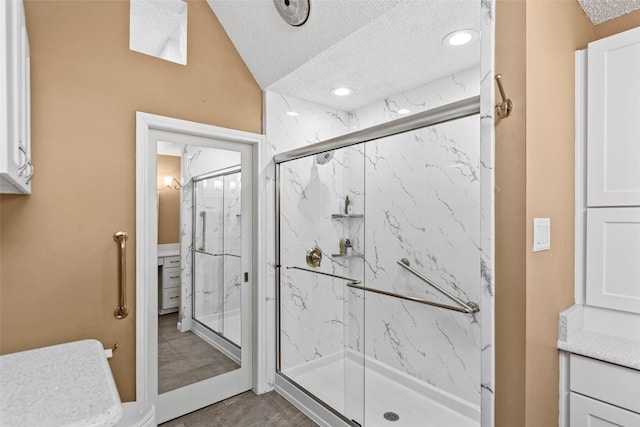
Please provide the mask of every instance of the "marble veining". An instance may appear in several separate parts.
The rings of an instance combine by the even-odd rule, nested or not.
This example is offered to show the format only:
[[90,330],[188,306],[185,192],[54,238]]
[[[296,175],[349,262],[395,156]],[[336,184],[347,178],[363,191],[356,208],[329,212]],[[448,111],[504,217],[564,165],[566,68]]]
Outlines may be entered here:
[[[483,425],[493,425],[493,156],[493,31],[494,1],[482,1],[482,64],[387,98],[355,111],[343,112],[270,92],[265,92],[267,148],[268,159],[274,154],[399,118],[404,107],[414,113],[481,94],[481,115],[336,151],[332,160],[321,166],[310,157],[282,164],[280,171],[280,269],[275,269],[275,247],[268,250],[269,270],[266,301],[268,319],[275,318],[275,275],[281,274],[281,368],[285,373],[348,349],[463,399],[473,406],[481,405]],[[476,316],[450,312],[345,287],[344,281],[297,270],[285,270],[286,265],[306,267],[303,254],[315,244],[321,247],[326,258],[319,270],[361,280],[366,286],[449,304],[453,303],[396,264],[400,258],[408,257],[412,266],[464,300],[478,303],[482,309]],[[365,217],[332,219],[330,214],[341,212],[346,194],[353,202],[355,211]],[[348,236],[354,244],[354,257],[334,257],[340,239]],[[269,191],[275,190],[275,167],[271,161],[264,171]],[[268,203],[268,224],[275,224],[275,204]],[[275,355],[275,348],[267,348],[267,355]],[[295,118],[284,114],[295,110]],[[275,237],[273,228],[268,235]]]
[[[281,367],[284,371],[348,348],[361,352],[398,370],[455,395],[474,405],[480,405],[481,317],[430,309],[408,302],[346,288],[344,281],[295,270],[284,270],[286,266],[304,266],[304,253],[315,245],[321,246],[326,258],[320,270],[361,280],[366,286],[425,298],[444,303],[452,303],[397,265],[399,258],[408,258],[416,268],[465,300],[481,303],[482,294],[480,210],[481,198],[480,120],[477,116],[336,151],[330,163],[319,165],[310,157],[282,164],[280,174],[281,215],[280,219],[281,281]],[[291,136],[298,133],[298,141],[308,142],[319,135],[318,120],[337,120],[321,128],[346,132],[397,118],[399,106],[410,100],[415,112],[475,95],[479,92],[479,68],[472,68],[357,111],[338,115],[301,101],[267,92],[268,123],[267,134],[270,147],[278,152],[290,149]],[[346,194],[353,202],[355,212],[364,214],[364,218],[331,219],[331,213],[341,213]],[[353,242],[355,254],[364,256],[332,257],[338,250],[339,239],[348,237]],[[294,118],[283,115],[287,111],[296,111],[299,115]]]
[[[180,329],[184,332],[191,329],[193,310],[192,297],[193,299],[192,272],[193,260],[192,249],[201,247],[201,241],[193,242],[193,214],[194,210],[193,201],[194,182],[191,178],[204,174],[240,164],[241,157],[239,152],[202,147],[191,145],[184,145],[181,161],[182,181],[181,193],[180,216],[181,223],[180,236],[181,270],[181,292],[179,318]],[[206,274],[212,278],[223,271],[217,262],[209,263]],[[208,229],[210,239],[213,239],[218,222],[208,221],[216,227]],[[214,295],[209,291],[209,298],[214,300]],[[201,217],[196,215],[196,221],[201,221]],[[214,199],[209,199],[208,204],[214,203]]]
[[0,356],[0,426],[7,427],[98,427],[115,425],[122,416],[122,405],[101,343],[95,340],[84,340]]

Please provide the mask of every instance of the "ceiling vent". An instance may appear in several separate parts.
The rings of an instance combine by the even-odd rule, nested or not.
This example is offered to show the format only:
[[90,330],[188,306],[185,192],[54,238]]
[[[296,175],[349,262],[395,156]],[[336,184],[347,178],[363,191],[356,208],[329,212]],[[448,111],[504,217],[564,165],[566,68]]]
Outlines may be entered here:
[[280,15],[287,24],[294,26],[302,26],[307,20],[309,16],[310,6],[310,0],[273,0],[275,7]]

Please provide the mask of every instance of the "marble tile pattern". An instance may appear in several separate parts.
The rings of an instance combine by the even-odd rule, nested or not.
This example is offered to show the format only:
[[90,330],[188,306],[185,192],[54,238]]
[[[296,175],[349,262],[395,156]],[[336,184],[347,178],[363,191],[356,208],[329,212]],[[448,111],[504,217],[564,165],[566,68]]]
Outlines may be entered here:
[[[365,281],[366,285],[401,293],[410,293],[446,302],[395,263],[402,257],[410,258],[414,267],[443,281],[443,285],[464,299],[480,302],[480,233],[479,216],[480,194],[479,123],[477,118],[466,119],[464,126],[448,125],[385,141],[336,151],[333,160],[326,165],[316,165],[312,157],[284,163],[281,169],[281,265],[294,260],[296,265],[305,267],[304,252],[316,243],[326,252],[337,252],[337,241],[343,236],[351,237],[355,252],[367,254],[365,258],[336,258],[320,269]],[[432,313],[427,309],[367,294],[366,344],[362,320],[365,312],[361,291],[345,290],[345,282],[293,270],[283,270],[282,341],[282,370],[328,355],[344,346],[358,350],[369,349],[374,357],[476,404],[480,401],[480,323],[474,316],[469,319],[458,313]],[[397,118],[400,101],[410,100],[415,112],[476,95],[479,90],[479,70],[475,67],[350,113],[337,113],[288,97],[267,93],[267,139],[273,153],[295,148],[291,144],[304,139],[304,135],[319,136],[318,117],[339,118],[343,128],[334,125],[324,127],[344,133]],[[331,213],[341,212],[341,203],[347,193],[353,202],[355,213],[365,213],[365,218],[330,219]],[[292,110],[299,113],[294,119],[283,114]],[[420,179],[409,178],[408,172],[417,173]],[[434,333],[425,338],[424,330],[428,328]],[[449,369],[442,369],[443,361],[447,361]]]
[[495,194],[495,121],[494,117],[496,104],[494,76],[496,75],[495,64],[495,17],[496,7],[495,0],[481,0],[481,24],[480,93],[481,99],[480,116],[480,254],[482,287],[479,316],[482,322],[481,343],[481,426],[491,426],[495,425],[495,399],[494,395],[495,361],[495,280],[494,272],[495,258]]
[[186,145],[183,150],[181,160],[182,182],[181,193],[180,216],[181,224],[180,237],[181,271],[181,297],[179,314],[180,318],[179,323],[182,331],[190,330],[192,315],[192,255],[191,251],[194,246],[193,237],[193,197],[194,185],[192,178],[203,174],[239,164],[241,160],[239,152],[201,147],[193,145]]
[[117,389],[101,343],[95,340],[83,340],[0,356],[0,426],[7,427],[58,426],[114,426],[122,416],[122,407]]
[[[349,115],[344,112],[297,99],[283,96],[268,91],[264,93],[267,113],[266,118],[266,157],[269,161],[262,172],[266,185],[266,194],[275,194],[275,165],[272,159],[276,153],[311,144],[353,131],[349,126]],[[266,331],[275,331],[276,305],[276,262],[275,245],[269,245],[267,249],[268,270],[265,297],[265,316],[264,321],[267,325]],[[276,363],[276,342],[266,338],[267,372],[267,383],[273,388]],[[275,198],[268,198],[266,211],[268,228],[266,240],[275,242]],[[292,365],[314,356],[314,351],[311,346],[303,355],[292,356],[288,363]],[[304,259],[307,248],[300,244],[304,251],[301,259],[299,250],[291,249],[291,254],[296,253],[297,258],[291,260],[299,266],[306,266]],[[299,173],[308,180],[311,176],[313,163],[303,163],[304,170]],[[316,172],[326,174],[333,164],[322,165],[323,172],[318,172],[320,166],[315,167]],[[330,247],[323,248],[330,252],[336,248],[337,242],[332,240]],[[335,200],[333,207],[327,213],[339,209],[339,201]],[[285,115],[290,111],[295,111],[299,116]],[[337,348],[337,343],[326,347]],[[290,296],[296,291],[291,289]],[[318,280],[317,276],[312,280]]]
[[[365,211],[365,283],[368,287],[456,306],[453,302],[397,264],[400,259],[407,258],[415,269],[464,301],[479,302],[481,289],[480,268],[480,234],[479,115],[371,142],[365,144],[366,207]],[[478,317],[365,292],[365,323],[357,328],[365,330],[364,346],[353,348],[373,358],[474,404],[480,405],[480,365],[481,323]],[[362,322],[362,316],[352,316],[352,322]]]

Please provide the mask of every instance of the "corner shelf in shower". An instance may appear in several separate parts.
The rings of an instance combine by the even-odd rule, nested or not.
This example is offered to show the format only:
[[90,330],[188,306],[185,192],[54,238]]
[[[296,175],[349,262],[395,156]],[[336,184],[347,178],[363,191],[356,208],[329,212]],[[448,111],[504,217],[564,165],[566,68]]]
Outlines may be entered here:
[[362,214],[332,214],[331,217],[333,219],[352,218],[360,218],[360,219],[364,218],[364,215]]

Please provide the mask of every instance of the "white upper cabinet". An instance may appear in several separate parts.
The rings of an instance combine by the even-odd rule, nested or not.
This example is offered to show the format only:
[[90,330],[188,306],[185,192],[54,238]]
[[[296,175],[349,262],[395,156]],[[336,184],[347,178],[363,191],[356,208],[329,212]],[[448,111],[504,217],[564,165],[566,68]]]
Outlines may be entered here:
[[591,207],[640,206],[640,27],[588,44],[588,102],[587,205]]
[[21,0],[0,0],[0,84],[2,88],[0,92],[0,192],[27,194],[31,193],[31,179],[33,175],[33,166],[31,160],[30,121],[30,75],[29,46],[23,4]]

